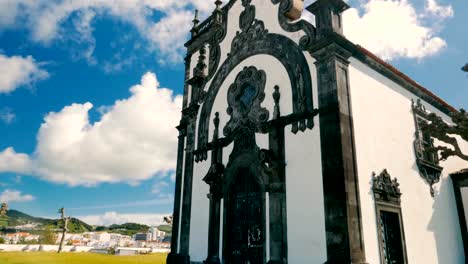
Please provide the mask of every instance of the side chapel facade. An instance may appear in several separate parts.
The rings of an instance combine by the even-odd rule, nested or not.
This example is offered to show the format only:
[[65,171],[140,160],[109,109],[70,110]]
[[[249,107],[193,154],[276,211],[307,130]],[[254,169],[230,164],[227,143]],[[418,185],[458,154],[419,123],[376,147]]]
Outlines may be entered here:
[[[213,14],[202,23],[195,17],[191,40],[186,43],[187,51],[183,108],[179,131],[172,241],[167,263],[293,263],[387,263],[446,264],[465,263],[464,235],[457,203],[461,193],[454,191],[450,175],[468,167],[468,162],[454,157],[440,163],[437,154],[428,151],[435,142],[418,128],[426,113],[435,113],[450,123],[449,116],[455,109],[408,77],[363,48],[347,40],[343,34],[342,13],[350,7],[342,0],[318,0],[306,9],[316,16],[315,26],[300,18],[304,8],[302,0],[231,0],[224,5],[218,0]],[[464,149],[468,150],[467,142],[459,142]]]

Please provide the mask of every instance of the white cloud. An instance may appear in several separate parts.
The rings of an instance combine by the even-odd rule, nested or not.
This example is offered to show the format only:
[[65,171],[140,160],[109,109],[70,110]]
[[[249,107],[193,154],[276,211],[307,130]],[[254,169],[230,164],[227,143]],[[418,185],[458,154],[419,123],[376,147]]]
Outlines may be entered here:
[[43,80],[48,78],[49,76],[48,72],[42,69],[41,68],[40,63],[38,63],[30,56],[25,57],[17,56],[8,57],[0,53],[0,93],[9,93],[13,91],[22,86],[31,85],[38,81]]
[[94,225],[99,225],[108,226],[114,224],[122,224],[131,222],[134,223],[144,224],[150,226],[156,226],[160,225],[164,223],[163,217],[171,214],[165,214],[123,214],[115,212],[107,212],[102,215],[97,215],[77,216],[77,218],[89,224]]
[[[29,166],[31,173],[51,182],[62,183],[74,186],[79,185],[89,186],[105,182],[109,183],[122,182],[134,184],[160,174],[164,175],[174,170],[176,161],[176,127],[180,118],[182,96],[174,96],[170,89],[160,87],[156,75],[152,73],[147,73],[141,78],[141,83],[130,88],[131,94],[129,98],[117,101],[105,111],[100,120],[94,123],[90,123],[89,112],[93,107],[92,103],[74,104],[67,106],[57,113],[52,112],[46,116],[37,136],[38,141],[34,155],[30,157],[24,154],[16,154],[12,148],[5,149],[3,163],[0,154],[0,172],[28,172],[24,168]],[[14,160],[18,165],[14,166],[9,160]]]
[[164,195],[160,195],[157,199],[144,200],[127,202],[126,203],[108,204],[104,204],[89,206],[83,206],[74,208],[70,208],[68,209],[74,210],[78,210],[101,209],[128,208],[145,207],[159,205],[170,205],[174,202],[174,198],[172,194],[162,194]]
[[6,125],[10,124],[15,120],[16,116],[12,109],[7,107],[2,110],[0,110],[0,120],[4,122]]
[[26,174],[31,172],[31,162],[28,155],[24,154],[16,153],[14,149],[10,147],[1,152],[0,153],[0,172],[4,172],[6,171],[14,173],[19,173]]
[[386,60],[390,60],[401,57],[420,59],[429,56],[436,54],[448,45],[446,41],[436,35],[435,25],[431,24],[427,25],[424,19],[424,15],[431,11],[433,15],[437,15],[440,18],[446,18],[449,14],[448,10],[452,7],[441,7],[437,5],[434,6],[435,0],[429,0],[431,9],[427,9],[425,12],[418,15],[421,11],[417,11],[413,5],[406,0],[370,0],[363,6],[364,11],[361,16],[358,9],[353,8],[344,13],[344,25],[345,35],[353,41],[361,45],[375,53]]
[[30,201],[35,200],[35,197],[31,195],[27,194],[22,194],[20,191],[7,189],[0,194],[0,202],[10,203],[15,202],[26,202]]
[[184,49],[183,43],[185,42],[187,34],[189,31],[193,14],[187,11],[170,12],[167,17],[163,18],[159,23],[155,24],[149,28],[148,33],[148,37],[156,44],[160,51],[168,55],[169,61],[175,61],[179,60],[182,53]]
[[[401,58],[421,59],[438,53],[446,47],[448,43],[438,35],[442,22],[454,15],[453,9],[451,5],[445,6],[439,5],[437,0],[427,0],[424,8],[417,9],[409,0],[363,0],[354,2],[361,4],[346,11],[343,16],[344,23],[343,24],[345,34],[347,38],[371,51],[385,60],[390,60]],[[302,18],[309,20],[313,17],[306,11]],[[306,0],[306,5],[313,3],[315,0]]]
[[152,193],[158,195],[159,195],[163,194],[164,188],[169,186],[169,184],[167,182],[163,181],[159,181],[155,183],[154,183],[152,187]]
[[[188,34],[191,26],[190,19],[193,15],[187,10],[200,9],[205,15],[215,7],[211,1],[201,0],[186,0],[182,1],[174,0],[70,0],[1,0],[0,5],[0,30],[15,27],[23,27],[29,29],[33,40],[46,45],[57,39],[70,37],[80,43],[88,43],[83,56],[89,59],[89,54],[93,52],[95,46],[95,42],[92,36],[93,29],[92,24],[96,15],[105,16],[110,16],[134,25],[141,35],[152,43],[162,54],[172,61],[182,59],[177,52],[183,47],[184,39]],[[74,17],[73,22],[74,32],[64,28],[65,22]],[[163,15],[159,21],[154,19],[155,10]],[[171,34],[167,34],[167,26],[171,27]]]
[[427,0],[426,9],[426,10],[429,15],[432,15],[441,18],[448,18],[453,16],[454,14],[454,12],[452,6],[442,6],[437,3],[436,0]]

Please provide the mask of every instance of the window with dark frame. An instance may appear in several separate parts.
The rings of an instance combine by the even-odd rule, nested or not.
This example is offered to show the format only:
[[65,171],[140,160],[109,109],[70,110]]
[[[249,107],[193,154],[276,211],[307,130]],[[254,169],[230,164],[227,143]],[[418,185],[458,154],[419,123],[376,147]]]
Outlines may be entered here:
[[401,193],[399,188],[399,184],[396,178],[392,180],[386,169],[380,175],[373,174],[373,190],[375,201],[379,243],[381,261],[385,264],[408,264],[407,259],[402,216],[401,207]]
[[468,229],[466,217],[465,212],[465,207],[468,205],[464,204],[462,194],[462,188],[468,188],[468,169],[467,169],[451,174],[450,176],[452,180],[455,199],[457,209],[459,218],[460,229],[462,237],[464,249],[465,257],[468,257]]
[[416,125],[418,136],[420,146],[420,150],[418,154],[419,158],[420,158],[424,161],[435,166],[439,164],[439,160],[437,152],[431,150],[434,146],[433,140],[430,135],[430,134],[422,130],[420,127],[424,122],[428,122],[426,120],[418,116],[416,119],[417,121],[417,125]]
[[428,133],[421,128],[422,124],[429,121],[426,118],[429,114],[424,106],[419,99],[416,101],[412,101],[412,108],[414,116],[416,130],[414,143],[414,147],[416,158],[416,163],[418,167],[421,177],[423,177],[430,186],[430,193],[434,198],[435,192],[433,185],[439,182],[441,173],[443,169],[439,164],[439,157],[437,152],[433,150],[434,145],[433,140],[429,133]]

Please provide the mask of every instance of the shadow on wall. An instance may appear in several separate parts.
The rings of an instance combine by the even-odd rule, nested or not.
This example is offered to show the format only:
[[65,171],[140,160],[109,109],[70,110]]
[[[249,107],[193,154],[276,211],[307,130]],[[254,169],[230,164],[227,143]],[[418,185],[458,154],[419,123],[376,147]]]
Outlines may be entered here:
[[433,214],[428,226],[428,230],[433,232],[436,243],[436,247],[438,259],[438,263],[449,264],[460,264],[465,263],[464,259],[465,259],[462,240],[457,211],[455,197],[454,195],[452,181],[450,177],[443,177],[438,185],[440,186],[439,191],[435,193],[433,208]]

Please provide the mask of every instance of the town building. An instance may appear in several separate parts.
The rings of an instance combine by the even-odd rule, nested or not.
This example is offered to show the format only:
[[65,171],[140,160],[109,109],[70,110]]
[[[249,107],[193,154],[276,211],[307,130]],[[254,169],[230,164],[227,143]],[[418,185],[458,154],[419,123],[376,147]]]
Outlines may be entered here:
[[138,233],[134,235],[134,240],[137,241],[151,241],[151,233]]
[[5,241],[6,244],[16,244],[28,242],[32,241],[36,241],[39,239],[39,235],[35,235],[25,232],[15,232],[17,233],[12,233],[1,236]]
[[150,240],[155,241],[159,241],[163,240],[166,235],[166,233],[165,232],[160,230],[156,227],[151,227],[150,230],[151,237]]
[[[364,48],[351,42],[343,34],[342,13],[350,7],[342,0],[318,0],[306,9],[316,16],[315,26],[300,18],[304,8],[302,0],[231,0],[224,4],[218,0],[213,14],[202,23],[195,17],[191,38],[186,44],[187,49],[183,108],[179,131],[172,241],[167,263],[291,263],[401,263],[448,264],[465,263],[467,231],[463,213],[463,190],[468,184],[468,172],[458,172],[468,167],[468,162],[455,157],[442,161],[430,148],[440,143],[427,136],[420,127],[427,113],[434,113],[450,124],[450,116],[457,110],[417,83]],[[458,138],[458,142],[464,153],[468,152],[468,143]]]

